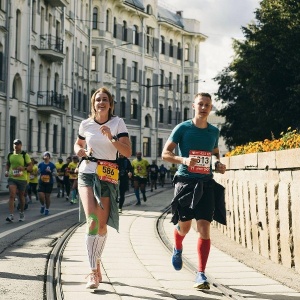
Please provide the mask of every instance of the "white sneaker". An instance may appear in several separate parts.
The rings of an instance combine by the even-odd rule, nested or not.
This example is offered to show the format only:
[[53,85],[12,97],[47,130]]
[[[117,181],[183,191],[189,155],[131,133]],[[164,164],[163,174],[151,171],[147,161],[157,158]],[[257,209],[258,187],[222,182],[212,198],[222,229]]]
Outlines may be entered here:
[[25,217],[24,212],[20,212],[19,215],[19,222],[21,222],[25,221]]
[[6,221],[12,223],[14,219],[14,215],[12,214],[10,214],[6,219]]

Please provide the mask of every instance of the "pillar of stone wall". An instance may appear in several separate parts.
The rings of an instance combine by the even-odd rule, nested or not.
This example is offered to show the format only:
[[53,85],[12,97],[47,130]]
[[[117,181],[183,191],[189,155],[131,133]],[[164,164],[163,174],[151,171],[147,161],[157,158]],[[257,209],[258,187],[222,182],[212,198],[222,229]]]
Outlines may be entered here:
[[[215,180],[226,187],[225,193],[226,207],[228,211],[227,218],[227,226],[213,224],[222,232],[233,240],[256,253],[261,255],[285,266],[291,268],[295,267],[296,272],[300,272],[300,173],[300,149],[294,149],[292,150],[281,150],[279,155],[275,152],[243,155],[227,158],[221,158],[222,162],[226,164],[228,171],[224,174],[215,174]],[[285,158],[289,162],[284,162]]]

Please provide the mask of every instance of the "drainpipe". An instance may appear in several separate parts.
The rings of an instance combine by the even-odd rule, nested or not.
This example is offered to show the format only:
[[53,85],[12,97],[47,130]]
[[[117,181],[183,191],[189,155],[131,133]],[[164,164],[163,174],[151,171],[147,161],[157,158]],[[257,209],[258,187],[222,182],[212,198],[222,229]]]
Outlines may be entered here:
[[11,21],[12,17],[11,12],[11,1],[9,0],[6,4],[6,8],[7,14],[6,23],[5,25],[7,30],[6,37],[5,49],[6,65],[6,75],[7,73],[6,82],[6,97],[5,118],[6,122],[5,133],[5,139],[4,148],[5,146],[3,165],[1,175],[1,182],[0,190],[6,190],[7,181],[4,174],[6,169],[7,156],[10,151],[10,147],[12,143],[10,139],[10,101],[11,81],[10,67],[11,39],[12,41],[11,32]]
[[[145,61],[144,63],[145,57],[145,41],[146,35],[144,31],[144,18],[140,21],[142,22],[141,26],[142,26],[143,33],[143,37],[142,54],[142,67],[141,65],[142,73],[142,79],[141,90],[140,113],[140,150],[142,153],[143,149],[142,132],[142,109],[144,100],[145,78]],[[134,153],[133,155],[135,155]]]
[[29,151],[29,141],[31,134],[33,133],[28,130],[30,121],[30,111],[31,83],[31,36],[32,16],[32,1],[29,0],[29,13],[28,32],[28,49],[27,64],[28,68],[27,73],[27,133],[26,137],[27,143],[27,151]]
[[72,77],[71,84],[72,92],[71,111],[71,131],[70,138],[71,136],[70,146],[71,156],[74,151],[73,148],[75,136],[74,135],[74,129],[73,131],[74,125],[74,112],[75,96],[76,96],[74,92],[74,83],[75,73],[74,75],[75,69],[75,65],[76,43],[75,45],[76,39],[76,8],[77,6],[75,2],[74,7],[74,30],[72,55],[73,55],[72,72]]

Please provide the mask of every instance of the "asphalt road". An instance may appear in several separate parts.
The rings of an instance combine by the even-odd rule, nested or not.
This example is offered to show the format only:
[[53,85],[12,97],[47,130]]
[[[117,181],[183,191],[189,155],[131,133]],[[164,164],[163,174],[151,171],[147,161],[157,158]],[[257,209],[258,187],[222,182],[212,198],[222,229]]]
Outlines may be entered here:
[[0,299],[3,300],[29,300],[38,300],[45,299],[44,294],[44,287],[46,266],[49,254],[54,246],[56,240],[71,226],[79,221],[78,205],[72,205],[66,202],[64,198],[56,198],[56,193],[53,193],[51,198],[50,215],[46,216],[39,214],[40,206],[39,202],[33,202],[25,212],[25,222],[19,222],[19,213],[15,210],[15,221],[8,224],[5,220],[8,215],[8,195],[0,195],[0,279]]

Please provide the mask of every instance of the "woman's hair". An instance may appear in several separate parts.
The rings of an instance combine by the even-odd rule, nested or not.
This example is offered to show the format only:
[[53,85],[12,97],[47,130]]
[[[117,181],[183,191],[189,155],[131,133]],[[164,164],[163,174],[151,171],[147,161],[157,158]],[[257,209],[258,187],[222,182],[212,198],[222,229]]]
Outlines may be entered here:
[[90,117],[93,118],[94,118],[96,114],[95,105],[95,101],[97,93],[105,93],[108,97],[110,105],[111,106],[108,113],[108,119],[109,119],[113,116],[114,106],[114,101],[112,96],[108,89],[106,87],[102,87],[95,91],[91,98],[91,112]]

